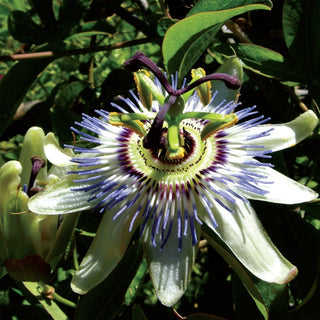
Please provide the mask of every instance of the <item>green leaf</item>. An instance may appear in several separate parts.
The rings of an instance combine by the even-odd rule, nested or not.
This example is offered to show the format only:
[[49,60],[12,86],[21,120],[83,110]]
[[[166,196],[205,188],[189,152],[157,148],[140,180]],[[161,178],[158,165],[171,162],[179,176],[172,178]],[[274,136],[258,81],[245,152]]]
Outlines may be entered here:
[[320,271],[320,259],[319,259],[317,267],[317,274],[315,279],[307,294],[305,296],[301,302],[295,310],[296,311],[306,306],[306,304],[310,303],[312,300],[312,299],[316,300],[320,293],[319,279]]
[[58,21],[60,26],[62,26],[61,34],[65,37],[72,34],[76,30],[80,27],[80,23],[86,11],[90,6],[90,1],[84,0],[76,0],[78,1],[70,0],[63,0],[60,6],[59,15]]
[[[219,30],[222,24],[227,20],[235,16],[251,10],[260,9],[271,10],[267,5],[254,4],[256,5],[246,5],[228,10],[224,10],[206,13],[199,13],[181,20],[168,29],[163,41],[162,50],[164,59],[164,63],[168,73],[172,74],[177,70],[179,70],[179,78],[184,77],[187,70],[188,66],[193,66],[194,64],[202,54],[207,46],[212,42],[215,35]],[[195,50],[197,45],[201,47]],[[186,67],[182,64],[188,63]]]
[[179,21],[178,20],[174,20],[170,18],[165,17],[161,19],[160,19],[157,26],[157,32],[159,36],[163,37],[168,29],[175,23]]
[[88,87],[88,83],[81,81],[74,81],[65,85],[61,90],[58,96],[55,101],[56,106],[67,108],[69,108],[72,103],[79,95],[84,89]]
[[72,105],[77,98],[78,98],[82,91],[88,87],[88,83],[81,81],[74,81],[69,83],[58,84],[51,93],[52,97],[54,96],[54,101],[53,106],[50,110],[50,117],[52,121],[53,127],[59,129],[55,132],[62,141],[66,141],[70,140],[71,136],[70,128],[74,123],[76,121],[81,117],[71,110]]
[[51,37],[50,33],[42,27],[38,25],[25,13],[17,10],[12,12],[9,16],[8,21],[8,28],[9,32],[14,38],[23,43],[31,43],[40,44],[48,41]]
[[214,233],[209,227],[204,224],[202,227],[202,233],[204,237],[215,250],[224,258],[227,263],[231,265],[233,269],[237,274],[248,291],[254,300],[259,310],[263,316],[265,320],[269,319],[268,312],[264,301],[260,293],[255,285],[253,281],[253,277],[251,275],[236,258],[232,253],[222,242]]
[[53,9],[52,0],[30,0],[31,5],[34,7],[41,20],[41,21],[46,29],[52,34],[57,34],[58,30],[57,27],[57,22],[55,18]]
[[301,83],[305,83],[309,81],[308,77],[305,75],[299,67],[287,59],[279,53],[270,49],[262,47],[257,45],[249,44],[233,44],[228,46],[224,45],[219,45],[213,49],[223,54],[232,55],[233,51],[229,48],[232,47],[237,55],[242,61],[244,63],[244,67],[256,73],[272,78],[276,78],[281,80],[297,82]]
[[100,21],[90,21],[86,22],[81,25],[81,32],[89,32],[98,31],[106,33],[112,34],[116,32],[116,28],[110,24],[106,21],[102,20],[103,21],[98,20]]
[[260,293],[263,298],[266,307],[269,311],[269,315],[270,319],[285,319],[288,311],[288,284],[279,285],[279,284],[268,283],[260,280],[256,280],[255,284]]
[[9,36],[8,30],[7,27],[7,21],[8,17],[11,13],[11,11],[9,7],[7,5],[3,4],[0,3],[0,36],[4,38]]
[[132,308],[132,319],[135,320],[147,320],[147,318],[141,306],[139,305],[134,305]]
[[141,264],[137,272],[128,289],[125,295],[125,304],[127,305],[131,305],[135,298],[139,288],[146,274],[147,270],[147,263],[145,259],[144,259]]
[[187,73],[193,66],[212,41],[224,23],[219,23],[214,26],[202,31],[201,33],[197,34],[189,41],[188,40],[189,46],[185,48],[186,50],[182,58],[178,71],[178,79],[182,80]]
[[7,272],[4,266],[2,265],[4,264],[0,264],[0,281],[7,273]]
[[109,35],[109,33],[101,31],[88,31],[84,32],[81,32],[73,34],[66,38],[66,40],[79,39],[77,38],[88,37],[97,36],[102,35],[100,36],[105,36],[105,37]]
[[10,124],[15,113],[20,103],[21,103],[27,92],[40,73],[43,71],[52,60],[53,59],[41,59],[35,60],[21,61],[15,64],[8,72],[0,82],[0,137],[6,129]]
[[265,5],[271,8],[272,8],[272,2],[269,0],[221,0],[215,1],[201,0],[195,4],[189,12],[187,16],[189,16],[193,15],[197,13],[204,12],[216,11],[234,8],[252,4],[260,4]]
[[95,319],[96,320],[109,319],[111,320],[115,318],[121,309],[126,291],[129,286],[141,263],[142,257],[142,250],[139,242],[137,242],[129,248],[127,252],[113,272],[101,284],[89,291],[86,295],[82,296],[79,302],[75,318],[77,320]]
[[320,41],[319,37],[320,25],[320,0],[285,0],[283,8],[283,30],[287,46],[293,58],[301,65],[305,68],[306,76],[311,75],[316,79],[319,79],[320,61]]
[[251,319],[260,320],[264,318],[261,314],[254,301],[248,292],[248,291],[239,278],[235,273],[232,273],[231,279],[232,283],[232,297],[235,314],[237,319]]
[[70,128],[74,123],[74,122],[79,120],[80,118],[81,117],[67,108],[58,106],[55,107],[50,109],[50,117],[52,122],[53,128],[57,128],[57,132],[55,132],[57,136],[62,140],[60,141],[70,141],[72,138]]

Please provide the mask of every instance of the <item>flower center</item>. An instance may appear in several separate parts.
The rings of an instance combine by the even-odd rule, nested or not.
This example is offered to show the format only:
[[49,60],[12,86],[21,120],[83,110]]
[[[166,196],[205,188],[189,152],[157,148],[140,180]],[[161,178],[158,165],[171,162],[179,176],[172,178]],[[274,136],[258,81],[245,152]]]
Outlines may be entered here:
[[[180,164],[187,160],[187,159],[192,153],[194,148],[195,142],[193,138],[190,133],[183,128],[183,130],[179,135],[181,148],[180,152],[181,156],[177,157],[172,157],[169,153],[167,146],[165,146],[162,148],[151,149],[151,152],[154,159],[156,159],[165,164]],[[168,128],[163,128],[162,131],[162,135],[165,140],[167,139],[168,132]]]
[[[182,141],[182,147],[184,151],[183,157],[175,159],[168,157],[168,153],[166,148],[158,149],[147,149],[143,147],[142,140],[140,136],[132,132],[128,138],[128,149],[123,149],[123,153],[119,158],[121,168],[128,172],[133,173],[141,177],[147,177],[161,183],[174,183],[191,180],[203,170],[211,166],[220,159],[219,156],[223,147],[214,137],[206,140],[201,140],[201,132],[204,126],[199,120],[190,120],[182,121],[182,130],[180,134]],[[163,135],[167,134],[164,129]]]

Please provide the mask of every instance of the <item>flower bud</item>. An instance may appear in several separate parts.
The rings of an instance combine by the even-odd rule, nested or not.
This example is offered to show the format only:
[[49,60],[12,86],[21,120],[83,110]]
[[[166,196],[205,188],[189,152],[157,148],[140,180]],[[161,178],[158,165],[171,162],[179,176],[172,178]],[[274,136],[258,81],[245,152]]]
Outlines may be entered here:
[[[216,106],[220,104],[223,100],[228,102],[231,101],[237,102],[239,97],[240,88],[235,90],[231,90],[226,87],[223,81],[219,80],[215,80],[211,81],[212,93],[217,92],[217,95],[213,101],[213,105]],[[237,77],[242,83],[243,77],[243,72],[242,63],[240,59],[236,57],[234,57],[225,61],[215,72],[221,73],[225,73]]]
[[[40,189],[36,175],[40,172],[45,170],[45,172],[41,174],[41,178],[47,178],[45,163],[43,146],[44,134],[41,128],[33,127],[26,134],[19,161],[12,160],[1,166],[0,171],[0,261],[5,267],[10,276],[20,281],[38,281],[46,279],[50,275],[51,269],[55,267],[59,259],[63,254],[69,241],[77,219],[77,214],[69,215],[60,223],[58,215],[45,216],[43,215],[37,215],[30,211],[27,206],[29,198],[28,192],[33,188],[37,190]],[[29,174],[29,186],[25,187],[21,185],[21,177],[22,173],[26,183]],[[37,160],[31,162],[31,158]],[[26,163],[26,167],[22,166]]]

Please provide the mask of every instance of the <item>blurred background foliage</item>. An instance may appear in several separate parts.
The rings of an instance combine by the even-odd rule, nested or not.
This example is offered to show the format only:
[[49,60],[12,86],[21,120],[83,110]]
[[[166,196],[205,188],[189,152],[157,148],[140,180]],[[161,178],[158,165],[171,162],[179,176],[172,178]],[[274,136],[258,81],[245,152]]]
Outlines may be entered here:
[[[179,72],[180,78],[190,77],[190,68],[201,66],[209,73],[217,69],[224,59],[235,54],[243,60],[245,71],[240,100],[244,106],[257,105],[260,113],[271,117],[271,123],[291,120],[308,107],[317,113],[320,100],[320,0],[276,0],[273,4],[268,0],[198,0],[134,0],[130,1],[108,0],[2,0],[0,4],[0,142],[1,162],[17,158],[25,132],[33,125],[42,127],[46,133],[52,131],[58,136],[61,144],[71,144],[74,139],[69,128],[83,113],[92,114],[95,108],[110,110],[110,101],[118,101],[118,95],[126,95],[134,86],[132,74],[122,69],[122,64],[137,51],[141,51],[169,73]],[[267,231],[279,249],[299,270],[298,277],[288,285],[281,286],[264,283],[250,275],[246,287],[227,263],[206,241],[202,241],[189,288],[174,310],[163,306],[158,302],[147,273],[146,266],[136,237],[123,260],[106,281],[81,298],[71,291],[69,284],[76,265],[88,248],[101,217],[98,213],[82,214],[68,253],[49,283],[67,302],[61,299],[56,303],[36,294],[37,289],[31,285],[16,283],[0,268],[0,319],[178,319],[180,314],[190,320],[231,319],[274,319],[315,320],[320,319],[319,303],[320,299],[319,279],[320,225],[319,203],[290,206],[253,202],[254,206]],[[294,148],[274,154],[273,161],[278,170],[320,192],[319,135],[317,130],[314,135]]]

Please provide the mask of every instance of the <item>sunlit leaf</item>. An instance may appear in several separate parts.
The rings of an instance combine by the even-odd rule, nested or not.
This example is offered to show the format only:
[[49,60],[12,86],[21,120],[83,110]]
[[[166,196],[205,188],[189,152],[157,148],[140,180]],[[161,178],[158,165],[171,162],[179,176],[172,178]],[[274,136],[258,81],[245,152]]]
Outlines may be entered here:
[[[164,37],[162,48],[165,66],[168,72],[172,74],[177,70],[179,70],[179,78],[184,77],[189,67],[194,65],[194,64],[202,54],[207,46],[213,41],[215,35],[225,21],[235,16],[251,10],[261,9],[270,10],[269,6],[258,4],[253,4],[226,10],[212,12],[200,13],[193,15],[182,20],[170,27]],[[201,45],[201,46],[196,53],[194,43]],[[186,67],[182,63],[187,64]],[[197,40],[202,37],[202,40]]]
[[272,2],[269,0],[221,0],[215,1],[201,0],[198,2],[192,7],[187,16],[190,16],[197,13],[204,12],[223,10],[239,7],[246,5],[255,4],[260,4],[265,5],[271,8],[272,8]]

